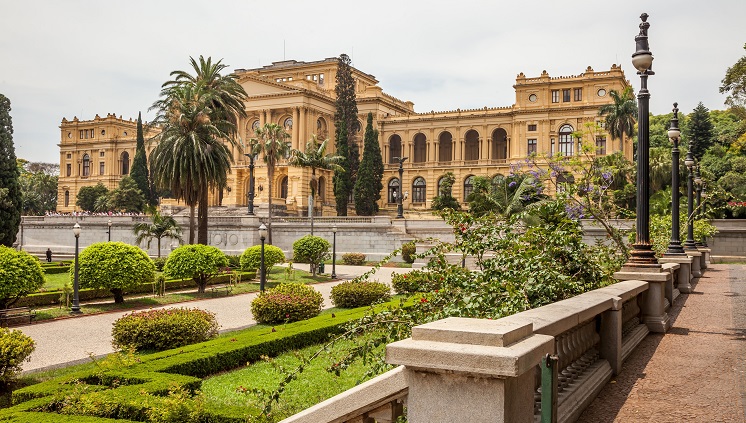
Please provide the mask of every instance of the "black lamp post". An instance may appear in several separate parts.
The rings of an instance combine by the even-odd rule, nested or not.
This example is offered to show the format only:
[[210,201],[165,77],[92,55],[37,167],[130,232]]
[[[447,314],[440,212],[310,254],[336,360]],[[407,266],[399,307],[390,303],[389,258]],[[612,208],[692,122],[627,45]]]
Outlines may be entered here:
[[686,254],[680,240],[680,220],[679,209],[680,205],[679,180],[679,168],[680,152],[678,147],[680,138],[680,131],[678,127],[678,103],[674,103],[673,116],[670,123],[670,128],[668,132],[669,139],[673,142],[672,157],[672,226],[670,243],[664,256],[681,256]]
[[255,184],[254,175],[254,166],[255,155],[252,150],[251,154],[243,154],[248,157],[250,162],[249,167],[249,190],[247,194],[248,200],[248,215],[254,215],[254,201],[255,195],[254,188]]
[[336,274],[336,238],[337,228],[335,224],[332,228],[333,236],[333,250],[332,267],[331,279],[336,279],[337,275]]
[[264,292],[266,281],[265,255],[265,240],[267,236],[267,227],[262,223],[258,229],[261,242],[260,265],[260,292]]
[[399,163],[399,170],[398,168],[400,186],[397,195],[397,214],[396,218],[404,218],[403,213],[403,190],[404,186],[403,181],[403,165],[404,161],[408,159],[408,157],[394,157],[394,160]]
[[647,80],[649,75],[653,75],[652,67],[653,57],[649,49],[647,32],[650,25],[647,21],[648,15],[644,12],[640,17],[643,22],[639,24],[640,32],[635,38],[636,44],[636,51],[632,56],[632,64],[638,71],[641,81],[641,88],[638,94],[638,137],[637,180],[637,195],[636,240],[627,264],[639,267],[654,266],[658,265],[650,240],[649,229],[649,118],[649,102],[650,94],[647,88]]
[[[703,182],[701,178],[699,169],[700,169],[699,163],[695,168],[695,175],[694,179],[696,190],[696,209],[695,216],[699,218],[702,214],[701,205],[701,198],[703,186]],[[695,245],[698,247],[704,247],[702,240],[695,240]]]
[[111,242],[111,234],[112,222],[110,218],[107,223],[108,225],[108,242]]
[[80,307],[79,300],[79,260],[78,262],[79,254],[79,238],[81,231],[81,226],[77,223],[73,226],[73,231],[75,238],[75,252],[74,269],[73,300],[71,310],[71,314],[82,314]]
[[684,250],[696,250],[696,245],[693,236],[693,186],[694,182],[693,169],[695,163],[691,151],[688,151],[685,161],[685,164],[688,170],[687,197],[687,239],[684,244]]

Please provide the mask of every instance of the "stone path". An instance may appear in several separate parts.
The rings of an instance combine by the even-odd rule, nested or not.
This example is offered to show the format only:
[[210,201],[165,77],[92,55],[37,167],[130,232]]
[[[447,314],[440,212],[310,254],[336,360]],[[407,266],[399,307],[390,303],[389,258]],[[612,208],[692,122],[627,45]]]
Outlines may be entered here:
[[630,356],[619,376],[606,386],[599,396],[583,414],[577,422],[588,423],[617,422],[724,422],[745,423],[746,416],[746,265],[717,264],[707,269],[692,293],[679,298],[669,312],[674,324],[667,334],[650,334]]
[[[17,327],[36,342],[36,349],[31,356],[31,361],[23,364],[24,371],[40,370],[89,361],[91,356],[97,357],[114,352],[111,343],[111,331],[113,322],[130,311],[92,315],[31,324]],[[187,307],[204,309],[215,313],[222,331],[237,330],[255,324],[250,312],[250,304],[256,293],[227,296],[211,299],[192,301],[187,303],[173,304],[155,308]],[[329,297],[332,287],[342,281],[351,279],[371,269],[370,267],[336,265],[338,281],[312,285],[324,295],[324,308],[332,307]],[[402,273],[411,270],[402,268],[380,268],[372,278],[381,282],[390,283],[392,272]],[[307,270],[303,265],[295,264],[296,268]]]

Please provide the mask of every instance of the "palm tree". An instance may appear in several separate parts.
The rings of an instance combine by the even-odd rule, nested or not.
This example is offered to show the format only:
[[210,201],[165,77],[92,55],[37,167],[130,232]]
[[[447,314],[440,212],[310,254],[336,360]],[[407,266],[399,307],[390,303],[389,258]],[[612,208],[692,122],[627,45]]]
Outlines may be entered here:
[[288,163],[293,166],[310,168],[312,174],[309,183],[310,190],[309,203],[309,215],[311,223],[311,235],[313,235],[314,223],[314,200],[318,187],[318,179],[316,176],[316,169],[331,170],[343,172],[344,170],[340,164],[344,161],[344,157],[331,154],[326,154],[327,139],[323,141],[319,144],[317,137],[314,133],[311,139],[306,143],[305,152],[293,149]]
[[288,154],[289,150],[289,146],[285,140],[291,136],[285,132],[282,126],[272,123],[267,123],[255,130],[256,138],[251,140],[251,143],[257,143],[259,151],[263,153],[265,162],[267,166],[268,190],[268,222],[267,226],[268,232],[268,243],[272,245],[272,233],[271,224],[273,213],[272,205],[274,172],[277,162]]
[[174,218],[170,216],[163,216],[157,209],[153,208],[151,213],[152,223],[144,222],[135,224],[133,228],[133,232],[136,236],[135,242],[139,245],[147,238],[147,247],[149,250],[153,238],[157,240],[158,259],[161,257],[161,238],[168,238],[182,241],[181,230]]
[[633,137],[634,131],[635,119],[637,118],[638,110],[632,90],[632,87],[627,87],[620,93],[615,90],[610,90],[609,94],[613,101],[613,104],[607,104],[602,106],[599,110],[599,116],[606,116],[605,123],[606,128],[612,139],[620,139],[620,150],[623,150],[623,136],[625,135],[629,138]]

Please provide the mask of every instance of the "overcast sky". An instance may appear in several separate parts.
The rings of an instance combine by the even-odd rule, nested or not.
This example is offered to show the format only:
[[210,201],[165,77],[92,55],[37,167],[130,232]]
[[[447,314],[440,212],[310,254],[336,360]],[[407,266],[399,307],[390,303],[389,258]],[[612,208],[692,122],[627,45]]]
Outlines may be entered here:
[[650,14],[649,38],[656,74],[649,79],[652,113],[668,113],[676,100],[687,114],[701,101],[710,109],[723,109],[724,96],[717,91],[726,69],[744,55],[746,0],[614,1],[582,0],[486,1],[463,0],[457,1],[280,1],[146,1],[0,0],[0,92],[11,100],[16,156],[33,161],[58,162],[59,125],[63,117],[86,120],[109,113],[135,118],[141,110],[145,120],[153,116],[146,109],[157,99],[160,86],[174,69],[188,70],[188,56],[209,55],[230,65],[230,69],[258,67],[286,59],[312,61],[347,53],[357,68],[376,77],[384,91],[400,99],[413,101],[417,112],[503,106],[515,103],[513,85],[518,72],[537,77],[544,69],[552,76],[577,75],[590,66],[601,72],[618,62],[637,91],[640,81],[630,63],[641,12]]

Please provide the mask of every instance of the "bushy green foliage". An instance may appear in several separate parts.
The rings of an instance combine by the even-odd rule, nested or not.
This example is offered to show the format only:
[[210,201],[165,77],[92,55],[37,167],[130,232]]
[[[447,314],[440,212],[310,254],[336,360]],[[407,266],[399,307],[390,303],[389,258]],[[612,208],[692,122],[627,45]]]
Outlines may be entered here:
[[228,265],[232,268],[237,269],[241,267],[240,263],[241,255],[227,255],[228,263]]
[[345,265],[364,265],[366,258],[365,254],[361,253],[346,253],[342,255],[342,260]]
[[114,189],[109,193],[107,205],[109,210],[128,212],[141,212],[145,209],[146,203],[146,195],[138,188],[137,183],[131,176],[125,176],[120,180],[118,188]]
[[383,187],[382,181],[384,168],[383,161],[378,139],[379,135],[378,130],[373,128],[373,118],[372,113],[368,112],[367,121],[364,136],[364,146],[363,155],[354,189],[354,200],[356,212],[358,216],[370,216],[375,215],[378,211],[378,205]]
[[18,299],[36,291],[43,286],[45,282],[43,270],[40,264],[39,260],[24,251],[18,251],[14,249],[0,245],[0,308],[6,308],[14,304]]
[[76,204],[81,210],[88,211],[95,211],[97,202],[100,198],[104,198],[104,201],[108,201],[109,190],[100,182],[94,186],[87,186],[81,187],[76,197]]
[[114,346],[123,349],[131,347],[138,351],[145,350],[154,350],[159,351],[205,341],[217,336],[219,328],[214,313],[198,309],[180,308],[168,308],[131,313],[115,321],[113,327],[112,334]]
[[334,286],[331,291],[331,301],[335,306],[343,308],[352,308],[371,305],[376,302],[390,299],[390,290],[387,284],[376,282],[371,282],[367,281],[359,282],[348,281]]
[[6,328],[0,328],[0,385],[6,385],[14,381],[17,376],[22,372],[22,363],[28,360],[35,347],[34,340],[19,330],[10,330]]
[[323,238],[317,236],[307,235],[293,242],[293,261],[297,263],[309,263],[311,266],[312,273],[315,277],[318,265],[330,257],[330,251],[331,246],[329,242]]
[[344,158],[339,164],[343,170],[335,172],[333,180],[337,214],[341,216],[347,216],[348,199],[355,185],[359,164],[359,159],[357,147],[354,143],[354,136],[360,130],[357,119],[358,113],[355,90],[355,82],[352,74],[351,59],[345,54],[341,54],[339,58],[335,78],[336,78],[335,91],[336,96],[335,103],[336,110],[334,115],[335,139],[336,154]]
[[416,246],[415,242],[408,242],[402,245],[402,259],[407,263],[414,263],[415,259],[414,255],[416,254]]
[[167,260],[167,257],[159,257],[154,259],[153,260],[154,264],[157,271],[162,272]]
[[[257,246],[253,246],[246,249],[240,258],[241,270],[256,270],[260,268],[261,254],[261,245]],[[281,248],[271,245],[264,245],[264,257],[266,270],[268,274],[274,265],[286,262],[285,261],[285,255]]]
[[440,211],[448,209],[459,210],[460,208],[460,204],[457,199],[452,196],[452,188],[455,181],[455,175],[451,172],[446,172],[441,178],[437,196],[433,198],[431,205],[432,210]]
[[432,291],[439,290],[444,277],[433,272],[420,270],[413,270],[407,273],[392,273],[392,286],[397,294],[411,294],[419,292],[430,292]]
[[256,297],[251,304],[252,315],[257,322],[264,323],[270,323],[293,322],[308,319],[320,313],[323,300],[322,295],[312,287],[297,283],[282,283],[276,287],[268,290]]
[[[83,250],[79,257],[79,280],[81,288],[102,288],[109,289],[114,295],[116,304],[124,302],[123,293],[129,289],[134,288],[142,284],[153,282],[155,274],[155,266],[152,261],[143,250],[137,247],[120,242],[103,242],[93,244]],[[70,266],[70,280],[74,279],[75,266]]]
[[132,164],[130,175],[135,182],[137,187],[144,196],[148,203],[152,204],[154,203],[154,199],[150,192],[152,192],[147,163],[141,114],[138,112],[137,125],[136,152]]
[[219,249],[213,246],[198,244],[184,245],[172,251],[168,258],[163,270],[168,277],[185,279],[192,278],[197,285],[199,293],[204,292],[209,280],[218,274],[224,268],[228,266],[228,260],[225,254]]
[[10,113],[11,109],[10,100],[0,93],[0,245],[11,247],[15,241],[21,219],[22,195],[19,181],[20,173],[17,162],[13,140],[13,128]]

